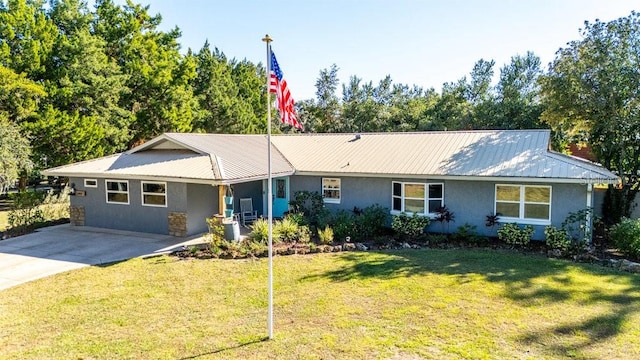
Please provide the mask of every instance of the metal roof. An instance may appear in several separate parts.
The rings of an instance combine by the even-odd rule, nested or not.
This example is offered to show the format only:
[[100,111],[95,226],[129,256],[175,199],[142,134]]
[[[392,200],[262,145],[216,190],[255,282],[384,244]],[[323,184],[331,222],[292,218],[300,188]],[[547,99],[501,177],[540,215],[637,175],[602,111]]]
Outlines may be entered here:
[[[179,181],[183,180],[206,183],[233,183],[267,178],[267,137],[263,135],[190,134],[166,133],[126,152],[96,159],[45,170],[44,175],[58,176],[139,178],[143,179],[158,178],[170,181]],[[273,176],[291,175],[295,171],[272,144],[272,172]]]
[[272,141],[290,162],[299,174],[333,174],[406,177],[467,177],[510,178],[547,180],[552,179],[573,182],[595,182],[614,183],[618,181],[617,176],[597,164],[549,151],[550,130],[490,130],[486,131],[452,131],[404,133],[324,134],[310,134],[273,136]]
[[[514,179],[532,181],[611,183],[619,182],[617,176],[597,164],[553,152],[548,150],[550,135],[549,130],[494,130],[490,131],[469,131],[394,133],[272,135],[272,175],[305,174],[359,176],[457,178]],[[166,133],[124,153],[46,170],[44,174],[54,176],[156,178],[186,182],[233,183],[267,178],[267,135],[192,134]]]

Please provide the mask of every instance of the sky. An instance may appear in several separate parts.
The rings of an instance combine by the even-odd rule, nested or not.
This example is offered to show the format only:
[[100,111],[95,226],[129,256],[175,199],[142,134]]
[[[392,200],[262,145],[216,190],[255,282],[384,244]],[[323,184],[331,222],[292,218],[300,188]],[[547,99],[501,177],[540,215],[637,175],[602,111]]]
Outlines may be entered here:
[[[230,58],[265,64],[266,48],[261,39],[268,33],[273,40],[272,47],[295,100],[315,98],[315,83],[321,70],[336,64],[341,85],[353,75],[376,84],[388,74],[394,82],[441,90],[442,83],[455,81],[469,74],[478,59],[494,60],[496,77],[501,67],[509,63],[512,56],[532,51],[541,58],[544,71],[554,58],[556,51],[570,41],[581,39],[579,30],[584,27],[584,21],[609,21],[629,15],[633,9],[640,9],[640,0],[534,0],[525,1],[427,0],[230,0],[133,0],[149,7],[149,13],[162,15],[161,31],[178,27],[182,32],[182,51],[201,49],[206,40]],[[339,85],[338,96],[343,95]]]

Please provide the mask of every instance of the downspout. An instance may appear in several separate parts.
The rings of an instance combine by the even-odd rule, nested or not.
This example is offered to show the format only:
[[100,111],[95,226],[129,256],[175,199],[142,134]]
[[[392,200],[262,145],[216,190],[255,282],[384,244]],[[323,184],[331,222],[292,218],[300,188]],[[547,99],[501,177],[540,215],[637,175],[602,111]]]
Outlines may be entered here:
[[586,200],[586,205],[587,209],[592,209],[589,212],[589,216],[587,216],[586,223],[585,225],[588,230],[590,235],[589,238],[589,245],[591,245],[593,241],[593,219],[594,215],[593,204],[593,183],[588,181],[587,185]]

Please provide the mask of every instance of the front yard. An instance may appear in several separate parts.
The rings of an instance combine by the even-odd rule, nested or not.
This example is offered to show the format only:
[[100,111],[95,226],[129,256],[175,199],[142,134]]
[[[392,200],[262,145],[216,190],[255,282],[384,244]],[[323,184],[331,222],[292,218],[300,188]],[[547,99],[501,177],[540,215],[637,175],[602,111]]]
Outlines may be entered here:
[[515,358],[527,359],[582,358],[640,358],[640,277],[599,267],[508,252],[485,250],[426,250],[331,253],[275,258],[275,340],[266,341],[267,295],[267,260],[179,260],[174,257],[136,259],[108,266],[86,268],[37,281],[0,292],[0,358],[210,358],[343,359],[384,358],[400,359]]

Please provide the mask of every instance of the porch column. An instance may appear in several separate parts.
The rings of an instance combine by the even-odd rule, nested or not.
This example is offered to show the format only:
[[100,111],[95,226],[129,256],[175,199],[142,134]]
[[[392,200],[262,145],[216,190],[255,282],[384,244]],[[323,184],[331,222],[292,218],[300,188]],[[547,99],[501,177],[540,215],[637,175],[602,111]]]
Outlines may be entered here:
[[218,202],[219,215],[220,214],[224,214],[225,209],[226,207],[225,206],[224,197],[226,192],[226,188],[225,185],[218,185],[219,204]]

